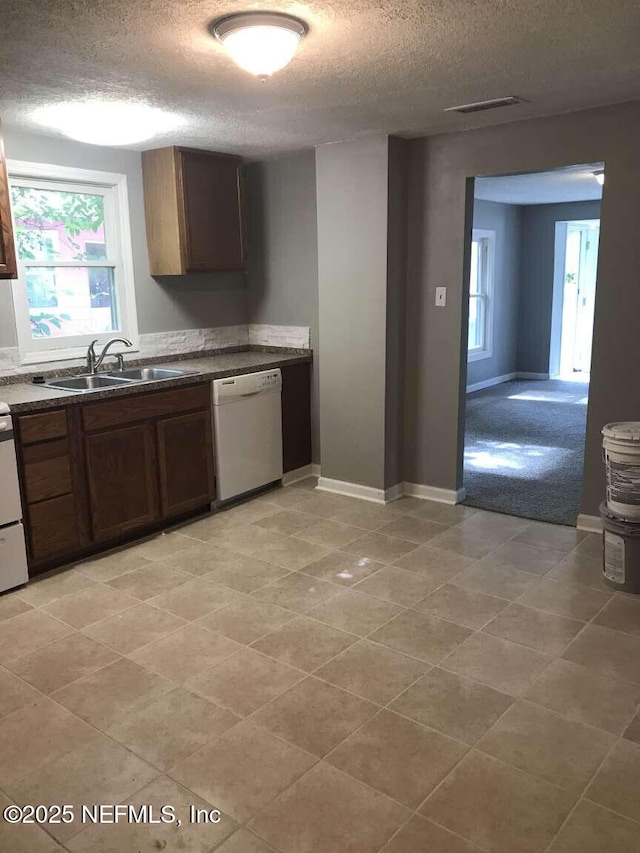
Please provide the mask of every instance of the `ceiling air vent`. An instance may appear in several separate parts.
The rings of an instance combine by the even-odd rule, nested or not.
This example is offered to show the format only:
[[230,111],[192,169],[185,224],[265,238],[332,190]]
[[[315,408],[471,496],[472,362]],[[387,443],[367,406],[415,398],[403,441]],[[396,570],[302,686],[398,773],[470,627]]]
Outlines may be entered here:
[[513,96],[509,96],[500,98],[457,106],[445,109],[444,112],[455,112],[465,114],[500,108],[522,103],[523,99]]

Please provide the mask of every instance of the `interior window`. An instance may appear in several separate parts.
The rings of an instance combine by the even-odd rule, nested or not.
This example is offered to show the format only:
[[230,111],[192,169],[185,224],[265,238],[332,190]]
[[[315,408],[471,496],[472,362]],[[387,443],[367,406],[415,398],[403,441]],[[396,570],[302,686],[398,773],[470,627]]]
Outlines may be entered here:
[[493,276],[493,259],[495,236],[494,232],[474,230],[471,245],[471,253],[469,299],[468,352],[469,360],[491,356],[491,323]]

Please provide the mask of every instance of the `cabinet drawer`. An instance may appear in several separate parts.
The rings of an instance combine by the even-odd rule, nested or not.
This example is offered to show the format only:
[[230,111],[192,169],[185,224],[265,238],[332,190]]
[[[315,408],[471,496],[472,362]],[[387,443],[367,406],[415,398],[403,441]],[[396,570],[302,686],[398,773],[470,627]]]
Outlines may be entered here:
[[29,532],[32,556],[36,561],[73,551],[80,546],[80,540],[77,521],[75,502],[72,494],[67,496],[46,500],[29,507]]
[[38,414],[22,416],[18,419],[21,443],[25,445],[66,436],[67,432],[67,410],[56,410]]
[[71,493],[72,489],[72,483],[68,439],[62,439],[57,441],[49,442],[25,447],[23,451],[23,462],[24,482],[27,503],[31,503]]
[[85,405],[82,413],[84,430],[90,432],[127,424],[149,420],[181,412],[210,408],[210,382],[199,385],[152,393],[142,393],[108,401]]

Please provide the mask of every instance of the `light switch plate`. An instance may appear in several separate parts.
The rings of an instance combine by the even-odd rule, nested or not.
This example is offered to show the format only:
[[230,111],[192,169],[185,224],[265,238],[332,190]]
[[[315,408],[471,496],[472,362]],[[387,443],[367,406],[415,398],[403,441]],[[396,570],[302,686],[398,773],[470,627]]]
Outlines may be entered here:
[[446,307],[447,287],[436,287],[435,303],[436,307]]

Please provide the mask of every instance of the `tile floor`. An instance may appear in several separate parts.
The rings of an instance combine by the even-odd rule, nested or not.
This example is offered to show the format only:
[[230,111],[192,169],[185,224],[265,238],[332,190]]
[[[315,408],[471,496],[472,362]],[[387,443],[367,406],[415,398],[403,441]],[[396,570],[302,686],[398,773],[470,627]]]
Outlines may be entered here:
[[[15,853],[150,853],[162,849],[201,853],[479,853],[640,853],[640,599],[612,592],[600,579],[599,539],[571,529],[407,498],[385,507],[318,492],[310,480],[268,494],[165,535],[41,579],[26,588],[0,597],[0,804],[173,804],[183,826],[151,824],[11,826],[0,820],[0,850]],[[189,805],[223,812],[218,824],[190,824]]]

